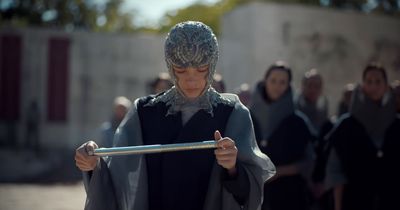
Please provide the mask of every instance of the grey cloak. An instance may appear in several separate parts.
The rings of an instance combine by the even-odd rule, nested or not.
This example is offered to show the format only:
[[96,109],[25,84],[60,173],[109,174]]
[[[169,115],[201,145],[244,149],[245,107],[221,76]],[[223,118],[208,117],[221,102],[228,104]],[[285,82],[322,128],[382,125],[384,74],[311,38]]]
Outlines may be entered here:
[[[270,178],[275,174],[275,167],[268,157],[260,151],[256,143],[252,121],[249,111],[239,100],[237,96],[232,94],[221,94],[222,97],[233,102],[234,108],[228,120],[225,131],[225,136],[234,140],[238,151],[237,160],[245,170],[249,179],[250,189],[248,198],[245,204],[241,205],[237,202],[232,194],[226,190],[222,183],[223,169],[215,161],[211,174],[209,186],[204,205],[204,210],[229,210],[242,209],[253,210],[260,209],[263,197],[263,192],[264,182]],[[116,209],[131,210],[135,209],[142,210],[148,210],[148,202],[151,202],[151,198],[148,198],[146,161],[144,155],[131,155],[127,156],[115,156],[105,159],[101,158],[101,160],[93,172],[84,173],[84,182],[87,195],[85,209],[90,210],[111,210]],[[114,146],[118,147],[139,145],[143,144],[141,132],[141,126],[137,110],[138,98],[115,133]]]

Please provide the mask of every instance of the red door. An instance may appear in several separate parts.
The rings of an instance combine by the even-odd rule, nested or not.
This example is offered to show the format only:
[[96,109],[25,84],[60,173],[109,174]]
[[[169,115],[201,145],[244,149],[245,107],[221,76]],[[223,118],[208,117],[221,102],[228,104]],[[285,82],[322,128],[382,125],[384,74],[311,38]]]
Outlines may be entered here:
[[66,122],[68,114],[69,84],[69,54],[70,40],[67,38],[50,38],[48,44],[48,68],[47,91],[47,120],[51,122]]

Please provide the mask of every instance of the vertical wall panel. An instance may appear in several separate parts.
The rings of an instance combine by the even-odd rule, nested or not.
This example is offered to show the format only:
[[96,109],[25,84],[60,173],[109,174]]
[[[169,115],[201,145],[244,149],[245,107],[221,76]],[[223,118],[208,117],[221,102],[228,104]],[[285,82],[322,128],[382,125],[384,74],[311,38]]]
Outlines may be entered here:
[[69,51],[70,43],[69,39],[65,38],[50,38],[48,45],[48,69],[47,92],[47,120],[53,122],[66,122],[67,120],[68,109],[69,77]]
[[17,35],[2,35],[0,42],[0,97],[0,120],[9,121],[18,121],[20,117],[20,108],[21,74],[21,50],[22,44],[21,37]]

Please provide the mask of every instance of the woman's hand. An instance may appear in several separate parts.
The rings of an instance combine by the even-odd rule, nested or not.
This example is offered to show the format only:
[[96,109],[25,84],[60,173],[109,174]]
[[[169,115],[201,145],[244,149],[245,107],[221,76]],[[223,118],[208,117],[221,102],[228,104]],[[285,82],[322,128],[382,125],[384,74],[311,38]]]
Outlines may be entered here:
[[236,172],[236,167],[237,153],[238,151],[234,141],[228,137],[222,137],[219,131],[215,131],[214,135],[215,139],[217,142],[217,148],[214,152],[218,163],[220,165],[224,168],[227,169],[230,176],[235,176],[237,171]]
[[88,141],[76,149],[75,159],[76,163],[76,165],[80,170],[85,171],[93,171],[96,166],[98,162],[100,157],[98,156],[93,156],[88,154],[93,154],[94,150],[99,147],[98,146],[94,141]]

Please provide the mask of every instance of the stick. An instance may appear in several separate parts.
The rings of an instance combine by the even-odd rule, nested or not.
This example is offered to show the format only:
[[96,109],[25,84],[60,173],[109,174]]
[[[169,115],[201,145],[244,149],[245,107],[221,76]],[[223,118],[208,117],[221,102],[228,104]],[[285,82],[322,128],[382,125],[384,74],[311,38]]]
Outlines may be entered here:
[[105,148],[101,148],[95,149],[93,153],[88,155],[105,156],[128,155],[137,154],[141,154],[158,153],[167,152],[184,151],[191,150],[210,149],[217,148],[216,140],[208,140],[202,142],[182,143],[170,144],[160,145],[162,144],[154,145],[145,145],[135,146],[119,147]]

